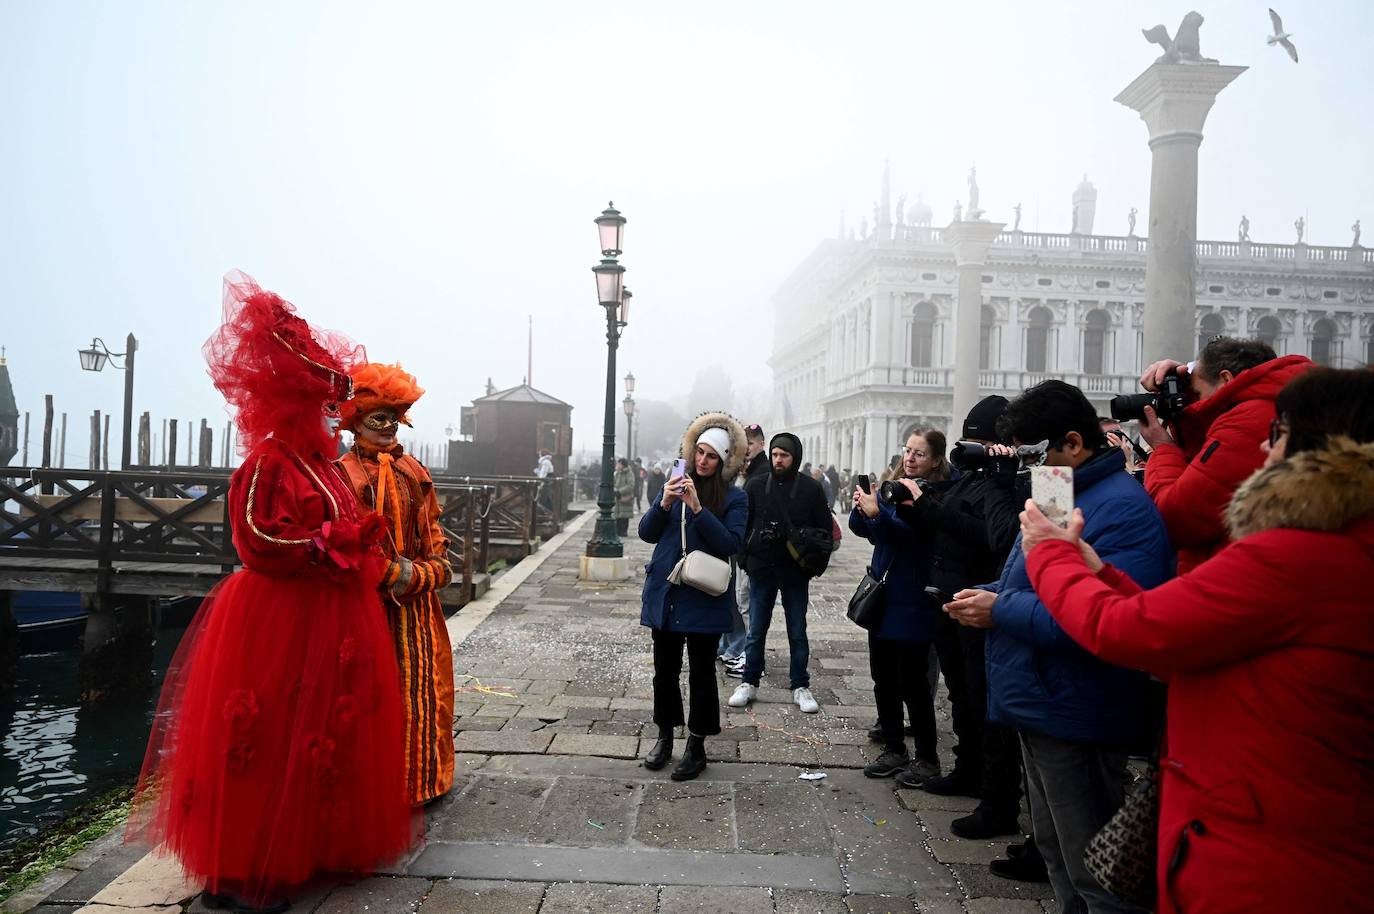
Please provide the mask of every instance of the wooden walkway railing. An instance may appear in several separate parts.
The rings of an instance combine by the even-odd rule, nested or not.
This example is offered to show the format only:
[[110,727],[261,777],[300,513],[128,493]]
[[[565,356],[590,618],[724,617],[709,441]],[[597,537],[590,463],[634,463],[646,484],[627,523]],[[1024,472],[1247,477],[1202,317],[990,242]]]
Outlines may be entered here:
[[[0,589],[69,589],[102,592],[197,595],[240,564],[232,540],[226,499],[231,472],[214,468],[129,471],[91,471],[3,467],[0,478]],[[529,555],[538,540],[560,530],[567,510],[564,480],[509,477],[435,477],[436,491],[441,507],[440,523],[451,540],[450,555],[462,583],[462,600],[472,599],[476,576],[487,572],[494,544],[502,552]],[[43,587],[44,572],[53,580]]]

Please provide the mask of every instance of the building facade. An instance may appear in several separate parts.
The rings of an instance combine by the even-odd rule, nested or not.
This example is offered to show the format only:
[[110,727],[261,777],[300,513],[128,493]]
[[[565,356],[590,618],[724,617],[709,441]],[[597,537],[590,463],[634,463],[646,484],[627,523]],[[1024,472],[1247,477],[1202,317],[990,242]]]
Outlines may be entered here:
[[[963,417],[951,417],[955,317],[958,283],[954,254],[925,212],[915,225],[880,221],[866,236],[823,240],[774,294],[777,319],[771,365],[781,425],[799,435],[810,459],[858,471],[878,471],[898,452],[910,429],[927,424],[956,434]],[[979,393],[1011,397],[1047,378],[1061,378],[1082,388],[1103,415],[1116,394],[1139,392],[1147,238],[1091,234],[1092,215],[1075,194],[1075,231],[1067,234],[1003,231],[990,249],[982,275]],[[1196,275],[1198,348],[1215,335],[1265,338],[1279,354],[1302,353],[1323,364],[1346,368],[1374,362],[1374,251],[1355,244],[1348,248],[1244,241],[1198,241]]]

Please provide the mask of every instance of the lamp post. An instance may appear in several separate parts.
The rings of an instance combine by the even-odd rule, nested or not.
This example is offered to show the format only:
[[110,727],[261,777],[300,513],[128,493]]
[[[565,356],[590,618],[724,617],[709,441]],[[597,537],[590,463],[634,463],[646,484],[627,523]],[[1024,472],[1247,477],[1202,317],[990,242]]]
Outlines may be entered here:
[[590,558],[620,559],[624,556],[623,545],[617,533],[614,511],[616,500],[614,487],[615,427],[614,392],[616,369],[616,354],[621,333],[627,322],[630,293],[623,286],[624,267],[616,260],[622,252],[623,233],[626,220],[611,204],[596,218],[602,261],[591,269],[595,275],[599,302],[605,311],[608,353],[605,392],[601,478],[597,498],[599,511],[592,536],[588,541],[585,555]]
[[633,422],[636,409],[636,405],[633,395],[635,388],[635,379],[632,372],[626,375],[624,381],[626,394],[623,404],[623,409],[627,419],[627,457],[633,461],[636,455],[635,448],[635,440],[633,434]]
[[124,371],[125,377],[122,425],[121,470],[129,470],[131,462],[131,446],[135,355],[139,344],[131,332],[126,339],[126,350],[122,353],[112,353],[100,337],[93,338],[90,348],[78,351],[81,369],[89,371],[97,372],[102,371],[107,361],[122,360],[123,364],[114,364],[116,368]]

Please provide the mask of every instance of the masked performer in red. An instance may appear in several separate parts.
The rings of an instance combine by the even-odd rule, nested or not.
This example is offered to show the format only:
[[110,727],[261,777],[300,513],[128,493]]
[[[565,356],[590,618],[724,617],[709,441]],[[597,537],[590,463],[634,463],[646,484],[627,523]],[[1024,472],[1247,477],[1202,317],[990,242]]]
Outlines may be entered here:
[[376,519],[360,517],[352,494],[330,463],[337,451],[338,405],[349,396],[349,371],[366,357],[345,337],[311,328],[288,303],[236,271],[225,278],[224,323],[203,347],[212,380],[233,409],[246,459],[231,480],[228,497],[234,543],[244,567],[215,586],[185,634],[164,685],[130,821],[129,838],[148,841],[176,855],[188,873],[205,881],[207,905],[241,911],[284,911],[288,894],[322,873],[365,873],[405,852],[414,833],[399,746],[403,731],[397,667],[377,587],[384,567]]
[[440,509],[429,472],[416,458],[404,452],[396,437],[400,423],[410,424],[407,411],[423,393],[413,377],[398,366],[371,363],[353,371],[354,397],[342,405],[344,425],[354,433],[353,448],[337,462],[362,507],[384,521],[383,547],[390,560],[382,581],[382,594],[398,660],[405,715],[404,754],[408,797],[417,806],[449,792],[454,782],[454,669],[450,641],[438,594],[452,578],[447,538],[439,524]]

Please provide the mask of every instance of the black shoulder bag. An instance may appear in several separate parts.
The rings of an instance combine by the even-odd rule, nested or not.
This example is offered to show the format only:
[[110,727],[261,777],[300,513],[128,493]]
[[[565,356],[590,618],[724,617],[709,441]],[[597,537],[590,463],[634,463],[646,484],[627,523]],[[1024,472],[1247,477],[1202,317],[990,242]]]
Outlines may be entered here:
[[884,606],[884,587],[893,562],[889,562],[889,569],[880,578],[876,578],[872,566],[868,566],[863,577],[856,588],[848,603],[847,617],[858,626],[871,631],[880,624]]

